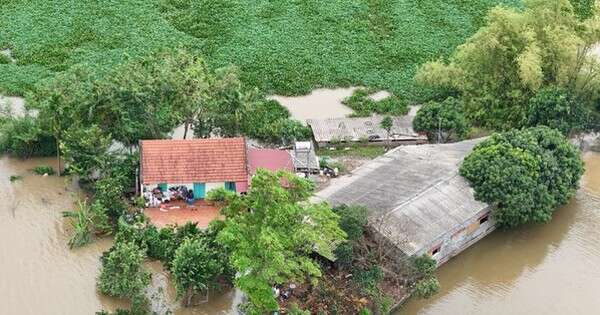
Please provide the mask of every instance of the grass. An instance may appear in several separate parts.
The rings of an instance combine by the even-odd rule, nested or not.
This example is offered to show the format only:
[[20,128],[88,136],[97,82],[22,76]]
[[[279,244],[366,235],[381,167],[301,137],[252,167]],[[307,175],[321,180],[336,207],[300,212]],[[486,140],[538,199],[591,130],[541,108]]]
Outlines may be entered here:
[[337,157],[349,157],[364,158],[373,159],[385,153],[385,147],[378,145],[355,145],[347,146],[348,149],[342,146],[334,150],[330,150],[325,148],[321,148],[317,150],[317,156],[326,156],[334,158]]
[[499,3],[515,4],[518,0],[309,0],[231,0],[223,1],[201,0],[133,0],[123,1],[101,0],[0,0],[0,49],[10,48],[17,64],[0,64],[0,93],[19,95],[31,90],[37,81],[81,63],[87,64],[101,71],[123,61],[152,51],[173,47],[186,47],[204,55],[212,66],[236,64],[244,71],[243,80],[270,93],[288,94],[303,94],[316,87],[326,87],[358,85],[388,90],[405,99],[416,99],[428,93],[415,87],[412,77],[417,66],[425,61],[447,55],[479,27],[488,8]]
[[343,100],[344,104],[351,108],[354,112],[351,116],[358,117],[365,117],[370,116],[373,114],[377,114],[397,116],[401,116],[407,114],[409,110],[407,101],[402,99],[396,95],[392,95],[381,100],[377,101],[370,98],[370,94],[377,92],[372,88],[367,89],[363,88],[360,88],[355,90],[351,96]]

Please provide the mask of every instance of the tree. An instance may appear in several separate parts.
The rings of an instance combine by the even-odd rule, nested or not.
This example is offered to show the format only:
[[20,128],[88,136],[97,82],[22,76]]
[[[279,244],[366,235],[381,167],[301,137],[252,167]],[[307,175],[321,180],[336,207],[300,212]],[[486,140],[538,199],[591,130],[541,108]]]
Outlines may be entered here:
[[462,112],[462,106],[457,99],[450,97],[442,102],[429,102],[421,107],[413,121],[413,127],[416,132],[425,132],[430,140],[437,139],[437,141],[446,142],[453,138],[460,140],[465,137],[469,129],[469,124]]
[[219,279],[223,274],[228,264],[226,255],[222,255],[223,248],[215,248],[210,246],[205,239],[201,238],[196,238],[186,239],[176,251],[171,270],[175,280],[178,297],[185,297],[185,301],[186,306],[190,306],[192,297],[196,294],[202,292],[207,292],[211,288],[219,287]]
[[566,203],[574,194],[583,171],[583,164],[580,153],[559,131],[544,126],[520,130],[515,130],[504,133],[495,134],[478,145],[474,149],[465,159],[460,169],[460,174],[470,182],[475,191],[475,197],[494,206],[493,216],[500,227],[512,227],[531,222],[546,222],[550,220],[553,212],[558,206]]
[[145,258],[144,252],[135,244],[131,242],[116,242],[113,248],[106,254],[102,258],[102,267],[100,275],[98,279],[98,287],[101,292],[111,296],[123,298],[128,298],[132,300],[133,309],[138,309],[143,308],[146,301],[144,294],[144,290],[150,282],[150,274],[142,265]]
[[529,102],[527,117],[527,125],[532,126],[544,125],[561,131],[565,135],[569,135],[572,131],[583,130],[586,126],[590,111],[583,102],[578,101],[567,91],[563,89],[551,87],[540,90]]
[[80,176],[85,179],[90,179],[94,171],[102,170],[107,166],[108,160],[108,150],[111,144],[110,135],[105,135],[101,129],[95,125],[84,127],[76,125],[71,127],[63,133],[63,140],[61,144],[61,148],[64,153],[64,157],[68,164],[71,172]]
[[380,123],[380,127],[386,131],[387,135],[387,141],[388,147],[391,140],[390,138],[391,134],[391,130],[393,126],[393,120],[391,116],[385,116]]
[[316,251],[326,257],[333,257],[333,247],[344,239],[345,235],[338,225],[338,217],[325,203],[313,204],[307,202],[312,193],[313,184],[288,172],[273,173],[265,170],[259,170],[252,180],[251,189],[244,198],[237,196],[222,210],[226,216],[225,225],[216,240],[230,250],[230,260],[237,272],[235,283],[249,298],[249,312],[253,314],[261,314],[279,309],[271,287],[292,281],[303,282],[307,280],[315,281],[321,274],[318,263],[311,258],[311,254]]
[[553,86],[564,88],[572,92],[577,99],[593,102],[598,98],[597,91],[600,84],[598,76],[600,67],[596,56],[591,53],[592,48],[600,39],[600,18],[595,15],[587,20],[579,21],[568,0],[525,0],[523,9],[499,6],[490,10],[487,17],[487,24],[456,50],[447,63],[440,61],[426,63],[419,70],[416,77],[417,81],[428,86],[457,90],[465,102],[465,111],[472,122],[490,128],[505,129],[526,126],[528,100],[544,87]]

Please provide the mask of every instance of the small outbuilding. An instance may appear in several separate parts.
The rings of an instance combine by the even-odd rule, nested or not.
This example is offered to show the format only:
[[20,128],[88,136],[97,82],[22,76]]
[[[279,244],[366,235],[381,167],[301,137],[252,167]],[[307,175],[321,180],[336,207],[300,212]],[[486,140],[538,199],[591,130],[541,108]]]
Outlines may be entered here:
[[285,170],[284,171],[294,172],[294,165],[290,154],[287,150],[269,149],[250,148],[248,151],[248,169],[250,176],[256,174],[257,169],[261,168],[273,171]]
[[248,185],[248,175],[246,149],[246,144],[243,137],[231,138],[200,139],[186,140],[140,140],[140,184],[141,192],[152,191],[157,188],[165,192],[174,187],[183,187],[193,191],[193,198],[197,200],[204,199],[209,191],[218,188],[223,188],[240,193],[246,192]]
[[426,135],[417,133],[412,129],[412,121],[415,116],[409,115],[393,118],[393,125],[389,135],[380,125],[384,117],[376,115],[369,117],[357,117],[341,118],[319,119],[310,119],[306,121],[312,130],[314,139],[319,147],[323,147],[342,142],[362,142],[374,144],[391,145],[422,144],[427,143],[427,139]]
[[399,258],[430,254],[440,265],[492,231],[495,227],[490,212],[490,206],[475,199],[473,190],[467,181],[457,173],[463,159],[480,140],[470,140],[457,143],[398,147],[358,168],[349,175],[333,179],[328,187],[317,193],[314,201],[327,201],[334,206],[342,204],[366,206],[369,210],[369,225],[371,229],[382,236],[400,252]]

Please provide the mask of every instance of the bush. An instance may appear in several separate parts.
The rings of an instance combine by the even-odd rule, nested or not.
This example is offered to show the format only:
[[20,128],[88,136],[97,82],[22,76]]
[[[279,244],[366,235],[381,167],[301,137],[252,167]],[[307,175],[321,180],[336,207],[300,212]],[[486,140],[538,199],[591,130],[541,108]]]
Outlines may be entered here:
[[217,188],[219,189],[214,189],[208,192],[206,198],[207,201],[209,201],[221,203],[225,202],[237,194],[235,192],[228,190],[224,188]]
[[411,264],[413,276],[416,278],[423,278],[432,276],[437,266],[437,261],[428,255],[426,254],[419,257],[414,258]]
[[53,137],[48,133],[41,129],[37,121],[30,116],[16,118],[12,117],[0,119],[0,153],[6,153],[14,155],[18,157],[25,158],[36,156],[51,156],[56,154],[56,143]]
[[434,277],[430,277],[425,279],[421,280],[415,285],[414,292],[415,295],[420,298],[428,298],[438,293],[440,288],[439,281]]
[[349,270],[352,268],[354,259],[354,251],[353,246],[350,242],[345,242],[338,245],[334,251],[334,254],[336,258],[335,262],[338,267],[342,269]]
[[566,203],[574,194],[583,171],[583,164],[579,150],[574,147],[565,136],[558,131],[547,127],[537,127],[494,134],[476,146],[472,152],[465,158],[460,170],[462,176],[469,180],[475,191],[475,198],[495,206],[493,216],[500,227],[512,227],[531,222],[541,223],[550,221],[553,212],[558,206]]
[[401,116],[408,113],[408,102],[394,95],[379,101],[375,101],[368,96],[374,92],[374,89],[366,89],[360,88],[355,90],[352,95],[344,100],[343,103],[354,110],[353,116],[357,116],[361,117],[366,116],[370,116],[373,114]]
[[35,174],[39,175],[43,175],[47,174],[50,175],[54,175],[55,173],[54,169],[50,166],[44,165],[40,166],[37,166],[32,170]]
[[143,309],[146,302],[144,291],[146,287],[150,282],[150,274],[143,266],[143,262],[145,257],[144,253],[136,244],[129,242],[116,242],[112,249],[102,257],[102,267],[98,281],[98,287],[101,292],[110,296],[122,298],[128,298],[132,300],[132,308],[137,310]]
[[367,223],[368,215],[368,211],[366,207],[356,206],[341,205],[334,208],[333,207],[333,211],[340,216],[339,223],[340,228],[346,232],[348,241],[355,241],[362,237],[364,232],[364,228]]
[[354,277],[353,279],[363,293],[368,295],[372,297],[377,296],[380,294],[378,285],[380,281],[382,281],[384,276],[383,272],[379,266],[372,266],[367,269],[358,269],[354,271]]

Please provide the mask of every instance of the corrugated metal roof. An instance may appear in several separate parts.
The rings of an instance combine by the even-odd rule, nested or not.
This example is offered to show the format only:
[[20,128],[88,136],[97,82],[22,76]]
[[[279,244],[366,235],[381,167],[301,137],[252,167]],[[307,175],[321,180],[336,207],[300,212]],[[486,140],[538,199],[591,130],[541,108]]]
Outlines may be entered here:
[[475,200],[472,188],[457,172],[463,159],[480,140],[470,140],[457,143],[399,147],[357,169],[349,175],[334,179],[328,187],[316,194],[315,200],[328,200],[332,205],[347,204],[357,204],[369,208],[371,219],[385,217],[384,224],[375,227],[390,238],[406,254],[411,255],[428,246],[442,235],[452,230],[488,206]]
[[[343,118],[317,119],[311,119],[307,120],[307,124],[311,127],[314,137],[317,142],[329,142],[333,140],[343,140],[358,141],[362,139],[371,137],[376,138],[380,141],[384,141],[388,139],[387,132],[379,126],[384,116],[375,116],[369,117]],[[400,117],[393,117],[393,125],[390,135],[390,140],[427,140],[427,136],[417,134],[412,127],[412,121],[415,116],[407,115]]]

